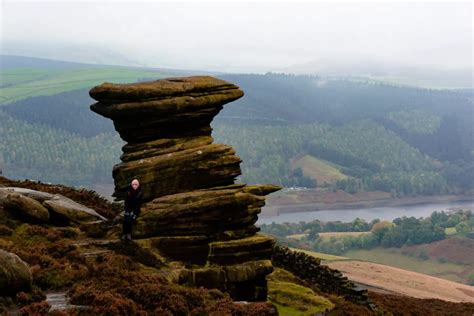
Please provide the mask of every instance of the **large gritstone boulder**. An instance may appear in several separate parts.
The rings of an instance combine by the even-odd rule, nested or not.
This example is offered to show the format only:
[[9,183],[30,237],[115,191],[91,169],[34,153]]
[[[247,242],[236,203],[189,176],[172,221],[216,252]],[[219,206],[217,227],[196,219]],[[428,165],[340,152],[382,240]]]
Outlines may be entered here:
[[7,195],[4,201],[3,206],[8,210],[15,212],[17,216],[28,219],[35,220],[42,222],[47,222],[49,219],[49,211],[39,202],[29,197],[16,193],[12,193]]
[[0,296],[13,296],[17,293],[21,291],[28,291],[31,287],[32,279],[32,275],[27,264],[22,260],[15,254],[0,249]]
[[273,185],[256,185],[234,184],[235,178],[241,174],[240,165],[241,160],[230,146],[213,143],[211,122],[225,104],[243,96],[243,92],[235,85],[209,76],[175,78],[132,84],[117,84],[105,83],[92,89],[89,94],[98,102],[90,106],[93,111],[112,120],[122,139],[128,143],[122,147],[121,163],[113,167],[113,176],[115,183],[114,197],[122,199],[133,177],[139,178],[145,203],[134,229],[135,238],[148,239],[147,244],[158,249],[166,258],[186,262],[190,268],[182,272],[179,282],[227,291],[237,300],[266,300],[266,275],[272,271],[271,256],[274,239],[256,234],[260,230],[255,224],[265,200],[264,196],[281,188]]
[[104,221],[107,219],[105,218],[92,209],[76,202],[60,194],[53,194],[45,192],[15,187],[2,187],[0,190],[0,206],[3,206],[10,213],[27,221],[42,222],[50,222],[51,218],[60,219],[64,222],[73,223],[82,223]]
[[129,184],[130,178],[138,176],[143,186],[143,196],[147,200],[163,195],[232,184],[240,172],[240,160],[230,146],[212,143],[210,123],[216,114],[222,109],[224,104],[242,97],[244,93],[236,86],[221,80],[205,76],[197,77],[168,79],[134,84],[115,84],[105,83],[92,89],[89,95],[100,102],[91,106],[92,110],[113,120],[116,129],[124,140],[129,143],[123,147],[122,163],[115,166],[113,172],[115,183],[115,197],[122,197]]

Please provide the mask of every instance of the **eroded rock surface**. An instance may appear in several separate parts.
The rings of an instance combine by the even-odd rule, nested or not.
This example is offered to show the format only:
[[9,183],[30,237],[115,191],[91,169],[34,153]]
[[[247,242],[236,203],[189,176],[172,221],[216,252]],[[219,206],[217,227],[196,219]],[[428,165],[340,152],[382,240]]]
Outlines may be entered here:
[[29,197],[16,193],[11,193],[6,196],[3,205],[6,209],[11,211],[16,212],[19,217],[25,217],[29,219],[37,220],[43,222],[47,222],[49,219],[49,211],[39,202]]
[[32,275],[27,264],[16,255],[16,254],[2,250],[0,248],[0,296],[13,296],[17,293],[21,291],[27,291],[30,289],[32,281]]
[[224,104],[239,98],[244,94],[237,86],[218,79],[206,76],[184,78],[175,78],[135,84],[115,84],[105,83],[92,89],[89,95],[100,102],[91,106],[92,110],[113,120],[116,129],[124,140],[128,142],[123,148],[122,163],[115,166],[113,172],[116,187],[115,196],[120,198],[128,187],[130,178],[136,176],[141,180],[144,199],[149,200],[164,195],[218,186],[233,184],[234,180],[240,173],[240,160],[233,149],[226,145],[212,143],[210,123],[216,114],[222,109]]
[[266,300],[266,285],[265,276],[272,271],[270,259],[274,242],[271,238],[259,235],[255,224],[262,207],[265,203],[265,195],[280,189],[273,185],[256,185],[234,184],[235,178],[241,174],[240,165],[241,160],[230,146],[213,143],[210,124],[225,104],[243,96],[243,92],[235,85],[209,76],[182,77],[132,84],[117,84],[105,83],[92,89],[89,94],[98,102],[90,106],[93,111],[114,121],[115,128],[127,143],[122,149],[121,163],[113,167],[115,186],[114,196],[121,200],[132,178],[136,177],[140,180],[145,204],[134,228],[134,237],[145,239],[171,260],[183,261],[196,266],[180,272],[179,282],[228,291],[237,300]]
[[74,201],[60,194],[52,194],[45,192],[29,189],[13,187],[2,187],[0,190],[0,206],[2,206],[8,211],[14,215],[27,221],[42,222],[49,222],[51,218],[59,219],[64,222],[79,223],[100,221],[104,221],[107,219],[92,209]]

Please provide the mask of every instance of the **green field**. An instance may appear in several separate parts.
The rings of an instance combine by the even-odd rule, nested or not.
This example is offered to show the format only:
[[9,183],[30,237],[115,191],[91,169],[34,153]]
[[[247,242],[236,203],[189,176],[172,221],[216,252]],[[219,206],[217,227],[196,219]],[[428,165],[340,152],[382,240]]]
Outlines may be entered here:
[[375,248],[371,250],[351,250],[345,253],[346,258],[368,261],[395,267],[434,276],[457,282],[465,283],[465,282],[460,275],[467,267],[464,265],[447,262],[443,263],[431,259],[425,260],[402,254],[400,249],[391,248],[387,249],[379,248]]
[[0,75],[0,81],[2,87],[7,86],[38,80],[54,73],[54,70],[43,69],[25,68],[17,68],[19,69],[1,71],[3,72]]
[[88,68],[57,70],[33,69],[24,69],[22,68],[4,72],[1,74],[0,91],[1,99],[0,104],[6,104],[33,96],[44,96],[57,94],[62,92],[84,88],[90,88],[106,81],[117,83],[135,82],[142,78],[160,78],[172,76],[169,74],[157,71],[137,68],[113,67],[100,67],[94,68]]
[[334,304],[326,298],[318,295],[311,289],[303,285],[301,281],[291,273],[285,270],[276,267],[273,272],[267,277],[268,281],[268,289],[269,299],[278,309],[279,315],[304,316],[314,315],[334,308]]
[[457,231],[455,227],[448,227],[446,228],[445,229],[445,234],[449,236],[450,235],[454,235],[458,232]]
[[337,182],[335,181],[342,180],[348,178],[347,176],[340,172],[340,170],[333,164],[315,157],[307,154],[303,156],[292,162],[291,168],[301,168],[304,175],[313,179],[317,181],[318,185],[322,185],[325,183],[331,184]]
[[288,239],[300,240],[308,236],[308,234],[304,233],[302,234],[295,234],[286,236],[287,240]]
[[347,237],[358,237],[371,234],[371,232],[324,232],[318,234],[321,239],[325,240],[329,240],[332,238],[339,239]]

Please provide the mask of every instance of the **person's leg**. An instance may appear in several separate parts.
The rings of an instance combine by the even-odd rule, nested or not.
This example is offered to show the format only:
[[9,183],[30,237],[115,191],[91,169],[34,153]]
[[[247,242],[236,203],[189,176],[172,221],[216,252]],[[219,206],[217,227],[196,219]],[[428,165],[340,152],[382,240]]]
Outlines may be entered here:
[[129,229],[126,236],[127,240],[131,241],[132,239],[132,233],[133,223],[133,219],[130,219],[130,222]]
[[127,239],[127,235],[131,233],[131,221],[129,216],[125,216],[123,220],[123,224],[122,239],[123,240]]

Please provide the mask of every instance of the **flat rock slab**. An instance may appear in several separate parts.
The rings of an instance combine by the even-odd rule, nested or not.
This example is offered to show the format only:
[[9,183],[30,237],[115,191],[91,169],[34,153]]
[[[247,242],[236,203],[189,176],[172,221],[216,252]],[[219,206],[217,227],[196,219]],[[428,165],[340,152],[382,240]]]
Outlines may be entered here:
[[5,207],[27,217],[46,222],[49,221],[51,211],[64,217],[73,222],[82,222],[103,221],[107,219],[92,209],[74,201],[60,194],[52,194],[40,191],[15,187],[0,187],[0,205]]
[[50,199],[54,197],[54,195],[49,193],[33,190],[29,189],[14,187],[0,187],[0,206],[1,206],[5,203],[7,195],[14,193],[17,193],[22,195],[33,199],[41,203],[45,200]]
[[210,248],[208,258],[208,262],[212,264],[229,265],[236,263],[242,263],[250,261],[268,260],[271,258],[275,241],[273,238],[257,234],[256,235],[236,240],[213,242],[209,244]]
[[[200,190],[164,196],[153,200],[142,207],[142,214],[138,219],[134,229],[134,235],[140,238],[166,236],[189,236],[212,235],[234,230],[242,230],[250,227],[257,221],[257,215],[264,204],[264,198],[247,192],[244,185],[229,185],[231,186],[211,189]],[[251,228],[251,234],[256,232]]]
[[200,147],[188,149],[141,159],[121,163],[114,166],[113,175],[115,182],[114,197],[123,197],[130,184],[130,179],[137,177],[140,181],[142,188],[143,199],[148,201],[161,196],[200,189],[209,188],[215,186],[232,184],[237,176],[241,173],[240,166],[241,159],[235,155],[235,151],[229,146],[218,144],[209,144]]
[[10,193],[5,197],[3,205],[5,209],[10,211],[16,213],[15,215],[29,219],[37,220],[43,222],[48,222],[50,215],[48,209],[36,200],[27,196],[17,193]]
[[107,219],[96,212],[96,211],[61,195],[57,194],[52,199],[44,201],[43,203],[49,210],[57,213],[67,218],[72,221],[77,222],[85,222],[101,220],[105,220]]
[[[185,95],[192,95],[207,93],[217,93],[221,91],[232,90],[239,90],[238,87],[228,82],[209,76],[194,76],[190,77],[171,78],[139,83],[124,84],[104,83],[91,89],[89,93],[94,100],[112,103],[119,101],[140,101],[152,99],[163,99]],[[244,94],[240,89],[240,95]]]
[[161,79],[156,81],[128,84],[119,84],[105,83],[90,90],[90,96],[100,102],[91,105],[91,110],[103,116],[114,120],[114,126],[124,140],[133,143],[147,142],[164,138],[175,138],[189,136],[210,136],[212,131],[210,124],[215,115],[222,109],[224,104],[235,100],[243,96],[243,91],[234,85],[222,80],[207,76],[197,76],[193,77]]

